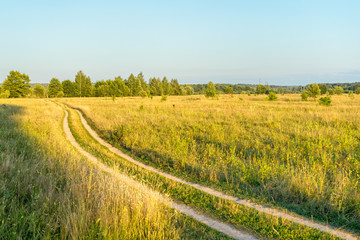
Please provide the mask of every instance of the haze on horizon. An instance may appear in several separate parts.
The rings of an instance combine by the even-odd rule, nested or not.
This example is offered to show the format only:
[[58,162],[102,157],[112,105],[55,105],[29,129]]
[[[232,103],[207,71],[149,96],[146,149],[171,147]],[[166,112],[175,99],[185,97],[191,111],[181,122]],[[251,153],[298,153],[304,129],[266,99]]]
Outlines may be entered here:
[[66,79],[74,80],[75,73],[80,70],[91,77],[92,82],[113,78],[120,75],[126,78],[131,73],[143,72],[147,79],[153,76],[177,78],[181,84],[190,83],[206,83],[210,81],[218,83],[243,83],[256,84],[260,82],[277,85],[303,85],[314,82],[351,82],[360,81],[360,17],[359,12],[360,2],[355,0],[343,1],[308,0],[300,1],[275,0],[271,1],[203,1],[121,1],[15,1],[2,2],[0,10],[0,83],[6,78],[10,70],[17,70],[29,75],[33,83],[48,83],[52,77],[56,77],[62,81]]

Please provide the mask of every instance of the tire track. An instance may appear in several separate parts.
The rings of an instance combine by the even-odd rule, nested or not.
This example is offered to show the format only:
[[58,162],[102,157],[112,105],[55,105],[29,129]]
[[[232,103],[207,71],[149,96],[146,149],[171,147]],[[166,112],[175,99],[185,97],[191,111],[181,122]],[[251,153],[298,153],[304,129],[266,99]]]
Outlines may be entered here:
[[[163,197],[165,204],[188,216],[189,216],[206,225],[235,239],[244,240],[253,240],[258,239],[246,232],[238,230],[233,227],[229,224],[224,223],[213,219],[203,215],[199,212],[191,208],[191,207],[173,202]],[[83,155],[92,163],[104,172],[108,173],[115,177],[126,179],[130,182],[134,182],[135,185],[139,183],[132,179],[127,176],[122,174],[115,170],[106,166],[99,160],[94,156],[83,149],[75,139],[70,130],[68,120],[68,112],[64,109],[65,115],[63,122],[63,128],[66,136],[69,142]]]
[[79,110],[75,109],[80,116],[81,121],[86,130],[89,132],[91,136],[101,144],[106,147],[112,152],[125,159],[143,168],[180,183],[188,185],[214,196],[224,199],[229,200],[247,207],[255,209],[259,211],[273,216],[278,217],[312,228],[335,235],[336,236],[344,239],[355,240],[360,239],[352,234],[336,228],[331,226],[320,223],[315,222],[306,218],[292,215],[284,212],[280,210],[260,205],[247,200],[232,196],[202,185],[195,183],[190,182],[161,171],[153,167],[140,162],[129,156],[125,154],[101,138],[89,125]]

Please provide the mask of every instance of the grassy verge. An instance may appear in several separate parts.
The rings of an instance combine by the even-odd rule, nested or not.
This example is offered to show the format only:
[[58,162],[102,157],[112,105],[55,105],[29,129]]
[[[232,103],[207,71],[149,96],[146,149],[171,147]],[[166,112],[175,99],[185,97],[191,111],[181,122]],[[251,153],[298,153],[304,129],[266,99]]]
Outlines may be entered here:
[[15,100],[0,100],[0,239],[176,239],[227,239],[227,237],[191,219],[168,208],[163,204],[159,195],[141,184],[134,185],[123,179],[116,179],[105,174],[89,164],[66,140],[62,130],[63,110],[54,104],[38,100],[24,99]]
[[334,239],[336,238],[328,234],[281,219],[261,213],[255,210],[212,196],[201,191],[165,178],[149,171],[141,168],[125,160],[110,152],[104,147],[91,137],[81,124],[79,115],[73,110],[69,110],[70,116],[70,127],[74,136],[83,148],[100,158],[108,165],[115,166],[122,172],[144,183],[154,189],[171,197],[172,198],[185,203],[223,221],[231,223],[238,227],[257,234],[264,237],[280,239]]

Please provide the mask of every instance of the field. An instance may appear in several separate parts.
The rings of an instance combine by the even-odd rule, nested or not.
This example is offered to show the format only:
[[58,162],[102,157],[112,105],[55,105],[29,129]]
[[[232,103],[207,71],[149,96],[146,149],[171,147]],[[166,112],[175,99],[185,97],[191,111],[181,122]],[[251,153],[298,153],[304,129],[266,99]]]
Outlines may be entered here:
[[[31,99],[0,99],[0,220],[0,239],[40,238],[109,239],[224,239],[228,237],[168,206],[165,202],[169,199],[189,206],[209,217],[227,223],[256,237],[276,239],[338,239],[333,235],[249,208],[215,196],[151,172],[121,158],[102,145],[84,128],[79,115],[74,109],[79,109],[98,134],[104,139],[141,162],[183,179],[216,189],[233,196],[251,200],[263,205],[281,209],[349,231],[359,236],[360,230],[360,144],[360,97],[332,96],[332,106],[321,106],[315,101],[300,101],[300,95],[280,95],[277,101],[266,101],[264,95],[253,96],[241,95],[222,95],[214,99],[208,99],[203,96],[169,96],[165,102],[160,97],[146,98],[136,97],[116,98],[60,98],[51,100]],[[123,177],[116,178],[104,172],[77,151],[66,139],[62,123],[65,109],[69,115],[68,119],[71,132],[80,146]],[[67,110],[62,103],[72,108]]]
[[328,107],[322,106],[315,101],[302,102],[299,95],[281,95],[277,101],[264,101],[264,96],[256,96],[234,95],[234,96],[221,96],[217,99],[207,99],[202,96],[178,97],[168,97],[167,101],[163,101],[159,98],[119,98],[115,101],[109,98],[63,99],[61,101],[80,109],[104,138],[147,163],[166,171],[242,197],[250,198],[258,202],[288,209],[302,215],[356,231],[360,231],[360,193],[359,189],[360,167],[360,132],[360,99],[358,95],[353,99],[346,96],[333,96],[333,105]]

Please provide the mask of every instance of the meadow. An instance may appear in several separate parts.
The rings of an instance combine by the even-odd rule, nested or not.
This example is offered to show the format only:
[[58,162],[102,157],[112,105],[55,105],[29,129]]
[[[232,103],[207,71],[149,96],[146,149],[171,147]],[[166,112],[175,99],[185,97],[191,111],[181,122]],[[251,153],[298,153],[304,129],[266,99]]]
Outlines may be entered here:
[[203,96],[169,96],[165,102],[160,97],[146,98],[137,97],[117,98],[65,98],[60,101],[81,110],[99,134],[113,144],[144,162],[175,175],[216,188],[240,197],[248,198],[263,204],[284,208],[306,216],[357,232],[360,232],[360,188],[359,184],[360,174],[360,97],[332,96],[332,106],[320,106],[317,101],[301,101],[300,95],[280,95],[277,101],[266,101],[264,95],[253,96],[241,95],[222,95],[214,99],[208,99]]
[[127,177],[116,178],[104,173],[75,150],[65,137],[62,125],[65,111],[55,103],[37,99],[0,99],[0,239],[155,239],[227,239],[227,237],[166,206],[163,202],[162,196],[140,183],[129,181]]

